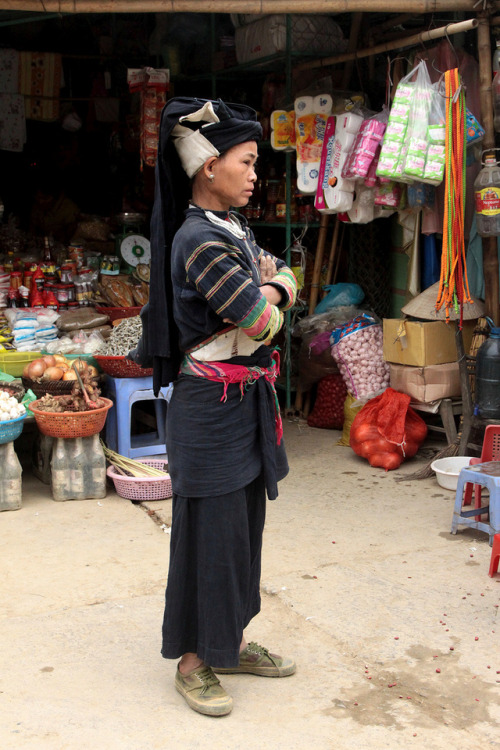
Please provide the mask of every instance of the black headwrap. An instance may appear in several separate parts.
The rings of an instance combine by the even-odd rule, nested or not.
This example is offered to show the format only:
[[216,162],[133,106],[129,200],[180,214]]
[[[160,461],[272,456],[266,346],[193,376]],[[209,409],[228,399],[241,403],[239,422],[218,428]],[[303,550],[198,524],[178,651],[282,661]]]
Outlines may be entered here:
[[[175,146],[172,131],[182,117],[195,113],[210,100],[184,97],[177,97],[168,101],[162,112],[159,133],[158,154],[155,175],[155,196],[151,221],[151,266],[149,303],[141,310],[142,336],[138,346],[129,356],[144,367],[153,367],[153,388],[156,396],[161,388],[176,379],[181,357],[178,346],[178,333],[173,316],[173,308],[170,254],[173,237],[183,221],[191,191],[189,179],[183,168]],[[194,130],[200,128],[205,137],[220,154],[241,143],[261,140],[262,129],[256,118],[256,112],[248,106],[237,104],[226,104],[218,99],[212,102],[212,108],[219,121],[208,124],[184,121],[182,124]]]

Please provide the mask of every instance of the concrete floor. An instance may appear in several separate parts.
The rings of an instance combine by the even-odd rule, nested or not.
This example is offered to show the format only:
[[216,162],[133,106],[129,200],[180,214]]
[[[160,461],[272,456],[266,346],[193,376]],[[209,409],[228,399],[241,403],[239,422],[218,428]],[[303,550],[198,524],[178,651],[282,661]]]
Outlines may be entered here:
[[[292,473],[281,485],[280,498],[268,505],[262,577],[263,607],[246,634],[276,651],[294,656],[299,666],[296,675],[279,681],[247,675],[225,676],[223,683],[234,699],[233,714],[216,720],[192,712],[172,686],[176,664],[160,657],[160,631],[168,561],[170,501],[159,501],[144,507],[118,497],[110,488],[107,499],[55,503],[48,487],[24,471],[22,509],[1,514],[0,709],[0,748],[39,750],[127,750],[219,748],[223,750],[384,750],[396,748],[478,750],[500,747],[500,624],[499,620],[500,576],[488,577],[490,550],[486,534],[468,529],[449,534],[455,494],[439,487],[434,479],[395,483],[395,473],[372,468],[348,448],[336,446],[339,432],[313,429],[295,420],[284,425]],[[406,474],[428,461],[425,455],[401,467]]]

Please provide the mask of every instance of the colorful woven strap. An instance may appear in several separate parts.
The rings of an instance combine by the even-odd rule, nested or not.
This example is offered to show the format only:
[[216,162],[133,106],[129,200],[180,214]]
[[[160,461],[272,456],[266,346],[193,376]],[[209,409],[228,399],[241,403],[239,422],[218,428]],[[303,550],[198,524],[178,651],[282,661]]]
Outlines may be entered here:
[[445,178],[445,190],[440,283],[436,303],[436,310],[440,310],[444,304],[447,322],[452,308],[460,317],[460,328],[462,327],[464,302],[471,302],[467,278],[464,233],[464,226],[466,171],[465,148],[466,117],[465,94],[457,68],[445,72],[446,126],[445,157],[446,161]]
[[267,368],[256,366],[247,367],[242,365],[236,365],[224,362],[203,362],[197,360],[189,354],[186,355],[180,369],[181,373],[204,378],[211,381],[223,383],[224,387],[221,401],[227,401],[227,388],[230,383],[238,383],[240,387],[241,398],[243,398],[245,390],[263,376],[272,388],[274,400],[276,433],[278,446],[280,444],[283,434],[282,422],[278,398],[275,387],[275,382],[280,370],[280,361],[279,354],[275,349],[271,355],[273,362],[271,366]]

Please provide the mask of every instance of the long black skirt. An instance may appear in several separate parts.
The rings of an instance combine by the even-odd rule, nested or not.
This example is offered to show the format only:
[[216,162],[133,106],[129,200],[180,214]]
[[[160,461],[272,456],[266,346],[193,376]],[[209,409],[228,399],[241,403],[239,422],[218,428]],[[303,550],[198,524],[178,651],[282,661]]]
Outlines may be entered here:
[[174,494],[169,569],[165,600],[162,652],[162,657],[175,659],[188,652],[194,653],[208,665],[215,667],[233,667],[239,664],[239,649],[244,629],[260,609],[261,548],[266,508],[265,482],[262,475],[245,487],[227,494],[213,497],[188,498]]

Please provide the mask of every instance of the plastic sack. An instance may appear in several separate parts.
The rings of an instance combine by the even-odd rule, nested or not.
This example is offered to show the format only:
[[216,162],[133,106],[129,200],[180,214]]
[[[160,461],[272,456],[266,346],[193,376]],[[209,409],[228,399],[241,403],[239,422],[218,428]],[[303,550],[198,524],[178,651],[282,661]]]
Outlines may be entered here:
[[298,321],[292,329],[292,337],[301,338],[298,360],[299,380],[299,388],[303,391],[307,391],[325,376],[340,373],[337,364],[333,358],[329,341],[331,332],[336,326],[349,320],[359,311],[355,306],[341,306],[332,308],[326,313],[309,315]]
[[321,379],[318,384],[316,398],[313,408],[307,419],[307,424],[311,427],[327,429],[342,429],[344,418],[344,403],[347,393],[346,387],[341,374],[331,374]]
[[348,392],[344,402],[343,409],[344,418],[341,438],[337,441],[336,445],[350,447],[350,432],[355,418],[361,409],[362,405],[357,406],[355,396]]
[[389,366],[383,359],[383,335],[382,326],[370,315],[363,313],[346,324],[335,329],[330,338],[332,356],[338,365],[349,392],[358,397],[372,394],[388,386],[390,381],[390,373]]
[[410,396],[388,387],[383,393],[367,402],[355,417],[350,432],[350,445],[356,454],[368,460],[371,466],[383,468],[387,471],[398,468],[405,459],[414,456],[427,435],[427,426],[423,419],[410,407]]
[[364,293],[362,289],[358,284],[352,283],[346,283],[342,282],[334,285],[327,285],[322,288],[329,293],[315,306],[314,314],[321,314],[327,312],[330,308],[335,307],[354,305],[360,304],[364,298]]

